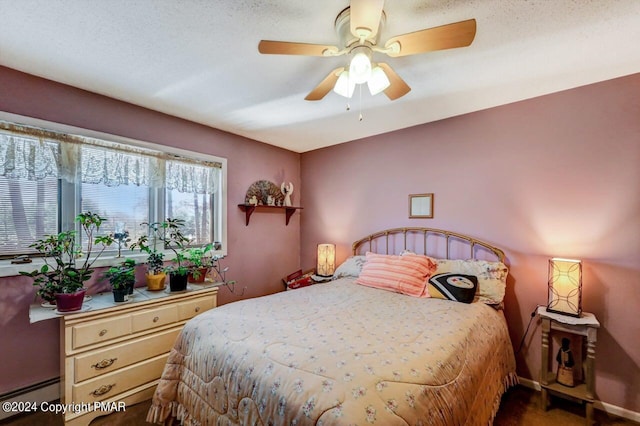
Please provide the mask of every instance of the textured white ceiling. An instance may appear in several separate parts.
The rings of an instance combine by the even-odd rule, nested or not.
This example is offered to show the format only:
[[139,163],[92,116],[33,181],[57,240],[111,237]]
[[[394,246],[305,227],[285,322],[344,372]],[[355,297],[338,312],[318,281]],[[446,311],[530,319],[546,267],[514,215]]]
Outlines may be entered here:
[[[348,5],[348,0],[181,0],[0,0],[0,64],[19,70],[299,152],[345,142],[608,79],[640,72],[640,0],[386,0],[387,25],[381,30],[381,42],[395,35],[472,18],[477,20],[477,36],[470,47],[386,60],[413,90],[393,103],[382,94],[372,98],[366,89],[352,98],[350,111],[346,111],[346,99],[331,92],[320,102],[305,102],[304,97],[334,68],[344,65],[345,58],[260,55],[256,49],[260,39],[337,44],[333,26],[336,15]],[[358,120],[360,110],[365,118]]]

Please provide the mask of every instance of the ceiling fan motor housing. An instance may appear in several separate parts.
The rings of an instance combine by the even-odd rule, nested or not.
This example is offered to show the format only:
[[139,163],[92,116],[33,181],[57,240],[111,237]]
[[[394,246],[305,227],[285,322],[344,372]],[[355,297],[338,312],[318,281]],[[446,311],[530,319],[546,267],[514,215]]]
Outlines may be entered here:
[[[350,24],[350,19],[351,15],[350,11],[350,7],[347,7],[338,14],[334,24],[336,32],[340,41],[340,47],[344,48],[348,48],[360,43],[361,38],[351,33]],[[379,28],[373,29],[373,32],[368,32],[369,36],[364,38],[363,42],[365,41],[373,45],[377,44],[381,28],[383,27],[386,21],[386,16],[383,10],[379,24]],[[368,34],[365,28],[358,32],[362,35]],[[370,37],[372,33],[374,37]]]

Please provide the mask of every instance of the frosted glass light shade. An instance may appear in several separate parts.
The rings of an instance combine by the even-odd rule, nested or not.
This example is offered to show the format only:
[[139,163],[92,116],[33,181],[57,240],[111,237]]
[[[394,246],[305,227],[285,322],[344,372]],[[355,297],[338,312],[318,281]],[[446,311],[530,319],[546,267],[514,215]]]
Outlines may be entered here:
[[349,77],[349,71],[343,71],[340,75],[333,88],[334,92],[342,96],[347,98],[351,98],[353,94],[355,87],[356,83]]
[[547,311],[571,316],[580,317],[582,312],[582,265],[580,260],[554,258],[549,260],[548,285],[548,300]]
[[350,78],[357,84],[361,84],[367,82],[371,75],[371,62],[368,56],[363,52],[359,52],[354,55],[351,61],[349,69],[350,74]]
[[377,66],[372,70],[370,77],[368,81],[368,87],[370,92],[372,96],[376,95],[388,88],[391,83],[381,67]]
[[316,271],[317,275],[322,276],[332,276],[335,271],[335,244],[319,244],[317,248],[317,266]]

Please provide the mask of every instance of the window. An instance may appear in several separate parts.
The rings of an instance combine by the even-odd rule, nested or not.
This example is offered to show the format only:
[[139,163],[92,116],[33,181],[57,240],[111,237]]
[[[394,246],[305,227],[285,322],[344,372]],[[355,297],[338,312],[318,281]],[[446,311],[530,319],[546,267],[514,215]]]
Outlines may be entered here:
[[24,178],[9,179],[0,175],[0,191],[2,201],[0,201],[0,255],[27,253],[28,245],[47,234],[57,233],[58,225],[57,206],[58,184],[57,179],[49,177],[35,182]]
[[[100,232],[107,233],[127,231],[132,241],[148,230],[140,223],[161,221],[168,217],[185,219],[186,223],[185,235],[189,236],[193,245],[201,245],[216,241],[222,244],[221,254],[226,254],[225,193],[226,159],[109,136],[94,137],[90,132],[74,129],[74,133],[50,130],[0,121],[0,258],[32,253],[29,244],[49,234],[75,228],[74,217],[82,211],[96,212],[108,219]],[[61,126],[49,123],[52,127]]]

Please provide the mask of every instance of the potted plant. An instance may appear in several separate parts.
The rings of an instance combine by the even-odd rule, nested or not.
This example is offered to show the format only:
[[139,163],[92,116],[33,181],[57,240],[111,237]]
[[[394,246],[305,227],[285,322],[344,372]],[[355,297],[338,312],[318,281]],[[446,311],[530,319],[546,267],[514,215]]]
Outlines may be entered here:
[[165,286],[166,275],[164,271],[164,253],[158,247],[159,243],[164,248],[163,235],[163,228],[160,222],[151,223],[145,222],[140,225],[148,227],[148,233],[139,237],[137,241],[131,244],[131,249],[137,248],[142,252],[148,253],[146,263],[147,267],[146,280],[148,290],[153,291],[163,290]]
[[211,243],[201,247],[192,247],[185,250],[184,255],[189,270],[188,275],[188,282],[193,283],[203,283],[211,265],[212,267],[212,258],[209,253],[213,246]]
[[185,223],[183,219],[166,219],[169,225],[165,234],[165,247],[174,253],[173,263],[164,269],[169,273],[170,281],[170,292],[184,291],[187,287],[189,267],[187,266],[185,254],[185,247],[189,244],[189,239],[182,234],[182,229]]
[[[184,225],[184,220],[168,218],[164,222],[144,223],[142,225],[147,226],[149,231],[147,235],[140,236],[137,241],[131,245],[131,249],[136,248],[148,254],[146,265],[148,269],[147,276],[147,286],[149,290],[162,290],[165,288],[166,272],[185,277],[184,289],[186,289],[186,278],[188,270],[182,264],[183,258],[181,251],[188,242],[188,238],[182,234],[182,229]],[[164,249],[168,249],[174,252],[176,265],[178,266],[164,268]],[[174,280],[176,283],[180,280],[180,276]]]
[[110,267],[104,274],[104,277],[108,279],[111,285],[114,298],[114,302],[123,302],[128,300],[128,295],[132,294],[135,283],[135,268],[136,264],[134,259],[126,259],[118,265]]
[[[45,264],[39,269],[29,272],[21,271],[20,274],[34,279],[33,284],[39,287],[37,293],[42,299],[51,303],[55,300],[58,311],[63,312],[81,310],[85,292],[84,283],[90,279],[94,270],[92,266],[108,246],[115,240],[109,235],[102,236],[94,235],[99,231],[102,224],[106,219],[93,212],[85,212],[78,215],[75,219],[86,238],[87,244],[86,252],[82,253],[82,248],[76,243],[77,231],[65,231],[55,235],[49,235],[29,245],[43,255]],[[98,244],[102,247],[92,258],[92,252]]]
[[147,266],[148,270],[146,275],[147,283],[147,288],[152,291],[162,290],[165,288],[166,274],[164,271],[164,253],[155,251],[153,251],[148,254],[147,261]]

